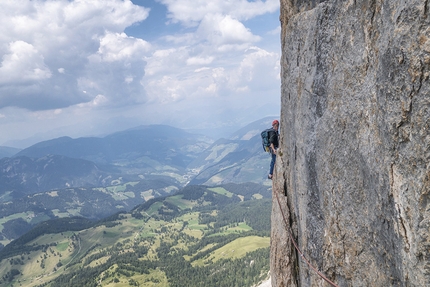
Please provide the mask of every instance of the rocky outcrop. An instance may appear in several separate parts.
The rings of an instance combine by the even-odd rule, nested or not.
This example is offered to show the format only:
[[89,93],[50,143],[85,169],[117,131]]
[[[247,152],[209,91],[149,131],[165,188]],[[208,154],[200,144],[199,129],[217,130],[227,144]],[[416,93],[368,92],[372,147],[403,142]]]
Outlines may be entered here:
[[329,1],[281,0],[282,50],[281,148],[278,156],[273,191],[271,262],[272,286],[331,286],[310,267],[298,253],[289,236],[288,229],[308,262],[338,286],[430,286],[430,24],[430,0],[335,0]]

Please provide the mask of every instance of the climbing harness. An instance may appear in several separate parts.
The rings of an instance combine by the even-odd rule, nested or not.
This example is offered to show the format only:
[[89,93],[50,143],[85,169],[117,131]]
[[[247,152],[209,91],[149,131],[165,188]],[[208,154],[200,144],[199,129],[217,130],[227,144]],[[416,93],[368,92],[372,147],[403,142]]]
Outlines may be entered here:
[[288,224],[281,205],[278,195],[276,191],[274,191],[274,192],[276,196],[283,219],[290,238],[295,248],[300,255],[303,261],[313,270],[323,279],[328,283],[333,286],[336,287],[340,287],[331,281],[323,274],[314,267],[305,257],[303,253],[299,248],[295,240],[294,239],[292,232],[289,225]]

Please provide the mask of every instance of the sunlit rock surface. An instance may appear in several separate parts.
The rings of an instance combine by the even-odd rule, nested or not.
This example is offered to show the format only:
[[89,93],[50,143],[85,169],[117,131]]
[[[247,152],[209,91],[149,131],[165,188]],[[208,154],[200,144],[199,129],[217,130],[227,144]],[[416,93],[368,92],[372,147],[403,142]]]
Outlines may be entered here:
[[281,0],[282,50],[281,151],[277,161],[273,192],[271,264],[272,286],[330,286],[298,257],[289,237],[284,220],[291,226],[298,245],[312,265],[339,286],[430,286],[430,80],[430,4],[428,0],[393,0],[295,1]]

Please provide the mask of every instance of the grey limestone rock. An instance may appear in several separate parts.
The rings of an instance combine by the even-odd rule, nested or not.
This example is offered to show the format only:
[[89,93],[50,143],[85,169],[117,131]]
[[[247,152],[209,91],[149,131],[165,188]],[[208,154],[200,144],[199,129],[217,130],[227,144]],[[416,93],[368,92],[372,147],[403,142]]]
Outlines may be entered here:
[[317,269],[338,286],[430,286],[430,17],[429,0],[335,0],[319,1],[281,0],[282,50],[281,125],[280,129],[281,145],[276,167],[273,191],[271,262],[272,286],[329,286],[297,253],[288,234],[289,229],[305,257]]

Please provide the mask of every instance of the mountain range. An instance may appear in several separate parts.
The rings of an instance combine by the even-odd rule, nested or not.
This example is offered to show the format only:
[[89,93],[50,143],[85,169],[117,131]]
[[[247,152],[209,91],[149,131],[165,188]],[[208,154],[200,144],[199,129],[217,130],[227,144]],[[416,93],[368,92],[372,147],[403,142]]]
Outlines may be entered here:
[[261,147],[260,131],[270,126],[272,118],[264,118],[240,129],[227,139],[219,139],[215,141],[205,136],[190,133],[180,129],[163,125],[142,126],[111,134],[101,138],[95,137],[77,138],[63,137],[41,142],[21,150],[8,148],[0,149],[8,152],[9,156],[0,159],[0,244],[5,245],[21,235],[38,223],[49,219],[76,216],[81,216],[94,220],[99,219],[119,211],[130,211],[134,206],[155,198],[170,195],[188,185],[203,185],[212,186],[231,183],[252,183],[270,188],[271,184],[266,178],[270,158]]
[[10,157],[18,153],[21,149],[11,147],[1,146],[0,147],[0,159],[6,157]]
[[[215,141],[205,136],[189,133],[181,129],[163,125],[142,126],[111,134],[102,138],[94,137],[77,138],[63,137],[37,143],[0,160],[0,192],[15,191],[31,193],[58,188],[89,186],[106,186],[118,183],[155,177],[170,177],[180,186],[186,185],[190,181],[194,184],[217,184],[231,182],[250,182],[264,183],[269,157],[261,148],[260,131],[269,126],[272,118],[265,118],[247,125],[236,132],[228,139],[219,139]],[[3,147],[4,151],[11,152],[15,149]]]
[[188,164],[212,142],[209,138],[199,135],[188,133],[183,130],[163,125],[153,125],[149,126],[141,126],[136,128],[114,133],[103,138],[91,137],[73,139],[69,137],[63,137],[38,143],[20,151],[14,156],[24,156],[38,158],[51,154],[92,161],[99,165],[113,165],[117,167],[124,173],[130,173],[130,170],[139,169],[143,172],[156,170],[159,166],[157,163],[182,171],[186,168]]

